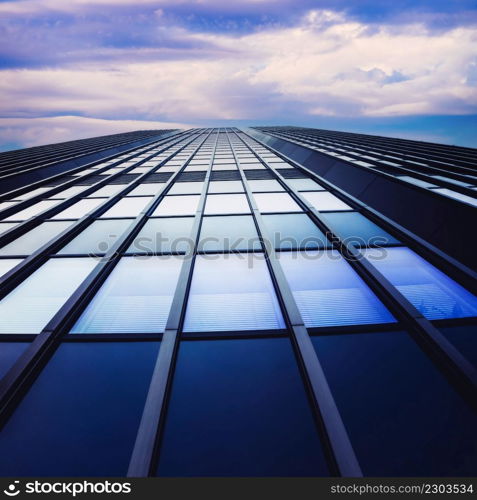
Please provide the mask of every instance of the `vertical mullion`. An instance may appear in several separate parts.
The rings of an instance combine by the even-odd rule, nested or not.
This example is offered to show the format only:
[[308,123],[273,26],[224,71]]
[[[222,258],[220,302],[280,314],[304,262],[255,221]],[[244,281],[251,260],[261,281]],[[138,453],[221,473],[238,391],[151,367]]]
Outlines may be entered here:
[[142,416],[128,470],[128,477],[146,477],[153,473],[153,468],[157,459],[159,437],[164,425],[167,409],[167,400],[172,382],[175,361],[179,340],[179,332],[181,317],[184,309],[193,269],[198,241],[200,228],[215,152],[220,135],[220,129],[218,129],[214,147],[210,160],[199,201],[189,239],[195,241],[190,250],[190,254],[185,256],[181,269],[171,308],[161,343]]
[[[311,394],[316,417],[321,424],[320,428],[325,450],[332,473],[342,476],[353,477],[361,477],[362,473],[357,459],[323,371],[292,293],[281,267],[276,257],[275,250],[269,245],[263,245],[271,275],[284,308],[294,344],[304,373],[307,385],[311,390]],[[267,233],[266,228],[245,175],[229,138],[230,143],[245,189],[246,194],[252,208],[252,212],[261,240]],[[234,131],[233,133],[245,144],[245,143]],[[251,147],[247,144],[245,145],[255,154]]]

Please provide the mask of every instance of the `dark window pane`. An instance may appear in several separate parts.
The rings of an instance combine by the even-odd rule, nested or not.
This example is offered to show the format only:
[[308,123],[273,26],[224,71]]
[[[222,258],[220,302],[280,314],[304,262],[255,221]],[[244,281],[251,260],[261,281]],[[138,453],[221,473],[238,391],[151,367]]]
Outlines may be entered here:
[[439,329],[455,347],[460,350],[465,357],[477,367],[477,324],[471,324],[469,325],[465,325],[442,327]]
[[0,380],[8,371],[13,365],[16,361],[29,345],[29,342],[0,342]]
[[390,332],[311,337],[364,473],[368,476],[456,476],[475,475],[477,459],[477,442],[475,438],[476,416],[452,388],[410,337],[405,332]]
[[372,244],[381,246],[400,243],[395,238],[365,217],[357,212],[334,212],[332,213],[322,213],[323,218],[333,232],[336,232],[338,236],[350,243],[355,243],[361,246]]
[[25,397],[0,434],[0,471],[3,476],[46,475],[65,476],[122,476],[126,474],[158,349],[158,343],[64,343],[58,350]]
[[160,476],[322,476],[328,474],[315,425],[289,340],[284,338],[270,339],[197,341],[183,341],[180,347],[158,470]]

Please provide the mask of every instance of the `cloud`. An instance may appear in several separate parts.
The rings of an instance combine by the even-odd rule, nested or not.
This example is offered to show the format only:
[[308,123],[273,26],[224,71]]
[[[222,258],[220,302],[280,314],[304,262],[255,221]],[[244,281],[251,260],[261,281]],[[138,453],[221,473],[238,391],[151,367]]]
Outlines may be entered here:
[[62,116],[60,117],[0,119],[0,144],[18,143],[25,147],[61,142],[71,140],[138,130],[148,130],[178,128],[191,128],[187,124],[132,120],[105,120],[72,116]]

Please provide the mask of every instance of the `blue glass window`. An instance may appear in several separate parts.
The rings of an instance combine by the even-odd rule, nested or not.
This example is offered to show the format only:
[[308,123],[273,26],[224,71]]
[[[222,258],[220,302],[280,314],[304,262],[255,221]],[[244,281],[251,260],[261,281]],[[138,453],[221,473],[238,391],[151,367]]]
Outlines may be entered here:
[[284,328],[284,322],[263,254],[216,254],[214,255],[198,255],[196,260],[184,324],[184,331],[208,331],[263,330]]
[[0,342],[0,381],[3,377],[13,365],[30,344],[27,342]]
[[477,367],[477,324],[474,324],[440,327],[441,333],[472,363]]
[[93,269],[98,262],[93,258],[64,258],[49,260],[19,285],[0,302],[0,333],[37,334],[42,330],[81,283]]
[[81,200],[74,204],[52,217],[54,219],[77,219],[81,218],[92,211],[97,208],[100,204],[105,203],[105,199],[99,198],[93,198],[89,199],[87,198]]
[[315,327],[394,322],[395,320],[391,314],[372,292],[346,261],[334,250],[327,250],[321,251],[311,250],[306,252],[282,252],[277,254],[291,288],[301,314],[307,327]]
[[192,241],[190,236],[194,220],[194,217],[177,217],[175,218],[169,218],[149,219],[128,249],[128,252],[141,253],[152,253],[181,252],[188,253],[192,250],[194,242]]
[[372,245],[383,246],[391,244],[399,244],[399,241],[361,214],[357,212],[327,212],[322,215],[324,222],[328,224],[331,230],[348,243],[353,243],[359,246],[367,246]]
[[225,216],[203,217],[198,248],[201,251],[226,251],[254,249],[261,249],[261,246],[252,216]]
[[316,210],[321,211],[347,210],[351,210],[351,207],[345,203],[340,199],[332,194],[326,191],[319,191],[315,192],[303,192],[302,195]]
[[101,215],[101,217],[137,217],[145,208],[152,199],[152,197],[125,197],[116,202],[111,208]]
[[149,342],[106,343],[97,342],[93,343],[65,343],[61,345],[1,432],[0,447],[0,469],[5,476],[125,476],[134,444],[152,372],[157,355],[158,344]]
[[475,438],[475,414],[455,391],[413,340],[405,332],[379,332],[373,333],[321,336],[311,338],[365,476],[426,476],[431,477],[475,475],[475,465],[477,461],[477,442]]
[[182,257],[176,256],[150,256],[148,257],[125,257],[121,260],[73,327],[70,333],[158,333],[163,332],[167,321],[182,262]]
[[183,341],[180,346],[157,475],[166,476],[324,476],[328,473],[319,439],[290,342],[287,338],[269,339],[197,341]]
[[382,274],[428,319],[438,319],[477,316],[477,297],[468,291],[411,250],[404,247],[394,247],[379,250],[379,254],[373,249],[364,250],[363,253]]
[[268,230],[268,234],[272,246],[277,249],[313,249],[326,247],[330,245],[325,236],[306,214],[280,214],[276,215],[264,215],[263,220]]
[[0,276],[2,276],[12,269],[23,260],[21,259],[0,259]]

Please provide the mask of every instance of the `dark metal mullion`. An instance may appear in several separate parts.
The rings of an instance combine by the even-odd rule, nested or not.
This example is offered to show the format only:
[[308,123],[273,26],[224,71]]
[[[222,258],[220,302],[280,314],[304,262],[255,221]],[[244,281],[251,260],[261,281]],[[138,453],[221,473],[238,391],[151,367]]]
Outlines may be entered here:
[[[60,342],[61,337],[69,325],[81,312],[86,306],[88,301],[101,285],[120,259],[120,254],[139,230],[147,219],[147,215],[157,204],[174,180],[186,166],[190,158],[194,156],[195,150],[173,176],[165,184],[162,189],[134,221],[127,232],[123,234],[100,261],[72,295],[43,329],[41,333],[37,335],[30,345],[0,381],[0,428],[5,424],[9,416],[35,379]],[[174,155],[196,140],[197,136],[173,154]],[[201,144],[205,141],[209,134]]]
[[[477,393],[477,371],[461,352],[452,345],[438,329],[417,310],[399,290],[395,287],[366,259],[354,245],[342,241],[340,237],[331,230],[318,211],[294,188],[288,187],[289,191],[300,205],[306,209],[316,224],[325,235],[331,235],[330,240],[341,255],[363,279],[370,288],[404,323],[427,354],[448,377],[449,381],[462,393],[468,403],[475,405]],[[271,168],[279,178],[285,180],[280,174],[278,169]]]
[[[91,221],[107,211],[111,207],[133,188],[140,184],[148,176],[153,173],[161,167],[163,163],[168,161],[188,145],[187,144],[170,155],[150,171],[143,174],[128,184],[119,192],[109,198],[105,198],[105,202],[101,204],[78,220],[25,259],[9,271],[0,277],[0,299],[6,295],[24,278],[26,274],[29,274],[38,267],[48,258],[49,254],[72,238]],[[50,208],[26,222],[38,220],[42,220],[46,217],[59,212],[80,200],[80,196],[83,192],[74,196],[65,203],[60,203],[61,206],[57,206]],[[103,180],[85,191],[93,190],[107,181]],[[121,175],[125,172],[119,172],[116,174],[112,174],[111,178]],[[135,168],[134,165],[126,169]],[[17,228],[12,228],[12,232]],[[28,225],[28,229],[32,226]]]
[[475,290],[477,277],[475,272],[410,231],[402,227],[394,221],[384,216],[370,206],[362,202],[358,199],[325,179],[321,176],[293,160],[281,152],[276,150],[259,139],[241,130],[242,133],[253,139],[299,170],[306,172],[312,179],[316,179],[320,183],[328,190],[334,194],[336,193],[347,203],[352,206],[356,206],[355,210],[362,212],[367,215],[378,224],[382,226],[392,234],[396,234],[397,238],[402,240],[412,248],[418,249],[418,253],[425,253],[429,260],[438,263],[436,267],[444,266],[451,276],[453,276],[458,281],[464,282],[466,286]]
[[158,459],[158,444],[165,423],[168,397],[172,382],[174,366],[179,342],[179,330],[192,275],[200,229],[215,152],[220,135],[219,128],[204,181],[190,237],[195,242],[188,255],[183,261],[170,312],[163,335],[159,352],[151,380],[147,397],[130,462],[127,477],[146,477],[153,473],[153,468]]
[[[276,257],[275,250],[269,245],[263,245],[272,278],[285,310],[285,316],[291,330],[293,342],[297,349],[297,353],[305,375],[307,384],[310,389],[317,420],[321,423],[321,435],[331,472],[346,477],[362,477],[361,469],[322,368],[293,295],[280,264]],[[230,142],[241,176],[259,235],[262,241],[267,232],[266,228],[243,170],[238,160],[233,147]],[[233,132],[240,141],[256,155],[252,148],[237,134]]]

